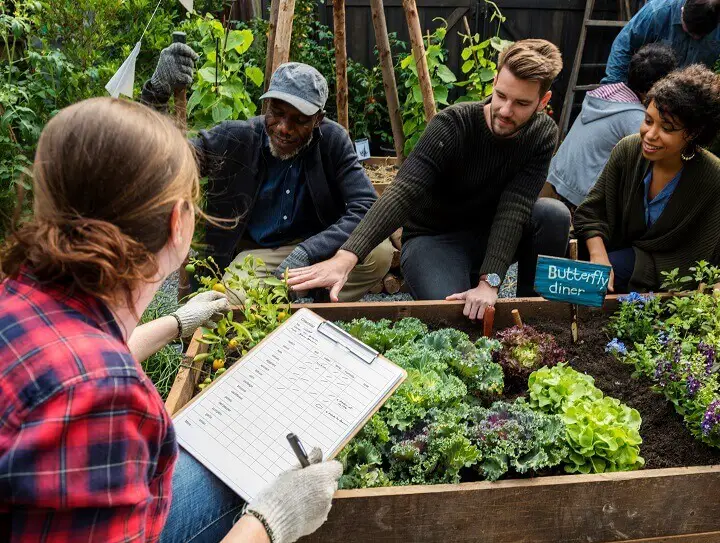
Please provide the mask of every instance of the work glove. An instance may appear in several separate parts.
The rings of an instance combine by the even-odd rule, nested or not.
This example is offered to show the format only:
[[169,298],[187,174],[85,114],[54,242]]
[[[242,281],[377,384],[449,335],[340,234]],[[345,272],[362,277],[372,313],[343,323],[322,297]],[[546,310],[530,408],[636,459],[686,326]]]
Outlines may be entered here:
[[161,92],[169,95],[175,87],[186,87],[191,85],[193,81],[194,63],[199,57],[188,45],[181,43],[174,43],[161,51],[160,57],[155,71],[151,78],[150,82],[153,90],[157,92]]
[[339,479],[343,470],[342,465],[336,461],[322,462],[322,454],[319,448],[314,448],[308,457],[311,465],[305,468],[295,468],[282,474],[276,481],[249,504],[247,511],[263,521],[272,543],[291,543],[317,530],[325,521],[331,508],[332,497],[337,489]]
[[194,297],[188,302],[173,313],[179,320],[181,327],[181,337],[184,338],[191,336],[198,328],[209,321],[215,316],[219,316],[230,309],[230,304],[225,294],[214,291],[208,291],[199,294]]
[[305,267],[311,265],[309,256],[305,250],[298,245],[279,265],[275,272],[276,278],[282,279],[286,269],[292,269]]

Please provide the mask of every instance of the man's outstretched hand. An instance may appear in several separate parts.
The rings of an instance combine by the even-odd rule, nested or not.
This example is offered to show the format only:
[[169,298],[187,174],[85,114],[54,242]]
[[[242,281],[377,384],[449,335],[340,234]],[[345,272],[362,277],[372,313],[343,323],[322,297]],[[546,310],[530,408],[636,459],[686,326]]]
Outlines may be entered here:
[[472,320],[481,319],[483,318],[486,308],[490,307],[494,307],[498,297],[498,292],[497,288],[491,287],[486,281],[481,281],[478,287],[469,290],[461,293],[457,293],[447,297],[446,300],[461,300],[465,302],[463,314]]
[[288,283],[294,292],[320,288],[330,289],[330,300],[337,303],[339,294],[346,282],[350,273],[358,261],[357,256],[349,251],[339,250],[333,258],[310,266],[292,269],[288,269]]

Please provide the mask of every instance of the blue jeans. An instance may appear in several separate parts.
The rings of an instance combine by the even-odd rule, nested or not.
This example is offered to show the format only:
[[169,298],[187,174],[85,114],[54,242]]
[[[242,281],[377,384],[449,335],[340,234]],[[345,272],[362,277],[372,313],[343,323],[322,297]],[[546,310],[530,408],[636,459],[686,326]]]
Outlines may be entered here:
[[[441,234],[417,236],[403,241],[401,257],[402,271],[414,298],[421,300],[441,300],[452,294],[466,291],[477,285],[479,278],[478,271],[483,262],[490,233],[489,228],[484,232],[464,231]],[[571,218],[568,208],[558,200],[547,198],[539,198],[534,205],[531,218],[523,227],[523,232],[512,260],[518,262],[517,297],[536,297],[534,282],[538,255],[565,257],[567,250]]]
[[172,500],[169,514],[160,539],[160,543],[217,543],[228,533],[242,509],[244,502],[239,496],[187,452],[180,448],[179,456],[172,479]]
[[633,248],[627,248],[614,251],[608,253],[608,257],[612,266],[614,275],[614,289],[615,293],[624,293],[628,292],[630,279],[634,270],[635,262],[635,256]]

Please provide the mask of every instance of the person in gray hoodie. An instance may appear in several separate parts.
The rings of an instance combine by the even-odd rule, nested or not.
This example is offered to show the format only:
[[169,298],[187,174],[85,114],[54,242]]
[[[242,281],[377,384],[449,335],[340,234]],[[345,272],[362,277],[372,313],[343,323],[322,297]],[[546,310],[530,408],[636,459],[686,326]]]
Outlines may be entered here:
[[637,133],[645,115],[644,97],[654,83],[676,68],[676,59],[670,46],[655,43],[646,45],[633,55],[630,64],[627,83],[617,83],[602,85],[586,95],[581,112],[551,162],[547,180],[559,196],[575,208],[583,201],[601,173],[615,145],[626,136]]

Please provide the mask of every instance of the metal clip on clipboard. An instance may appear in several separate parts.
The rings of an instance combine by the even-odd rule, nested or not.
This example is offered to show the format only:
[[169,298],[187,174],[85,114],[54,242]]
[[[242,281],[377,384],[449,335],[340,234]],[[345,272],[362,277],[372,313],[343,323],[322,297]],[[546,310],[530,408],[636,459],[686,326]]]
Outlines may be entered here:
[[366,345],[355,338],[344,330],[333,323],[328,321],[324,321],[318,325],[317,331],[326,338],[367,364],[372,364],[379,354],[379,352]]

